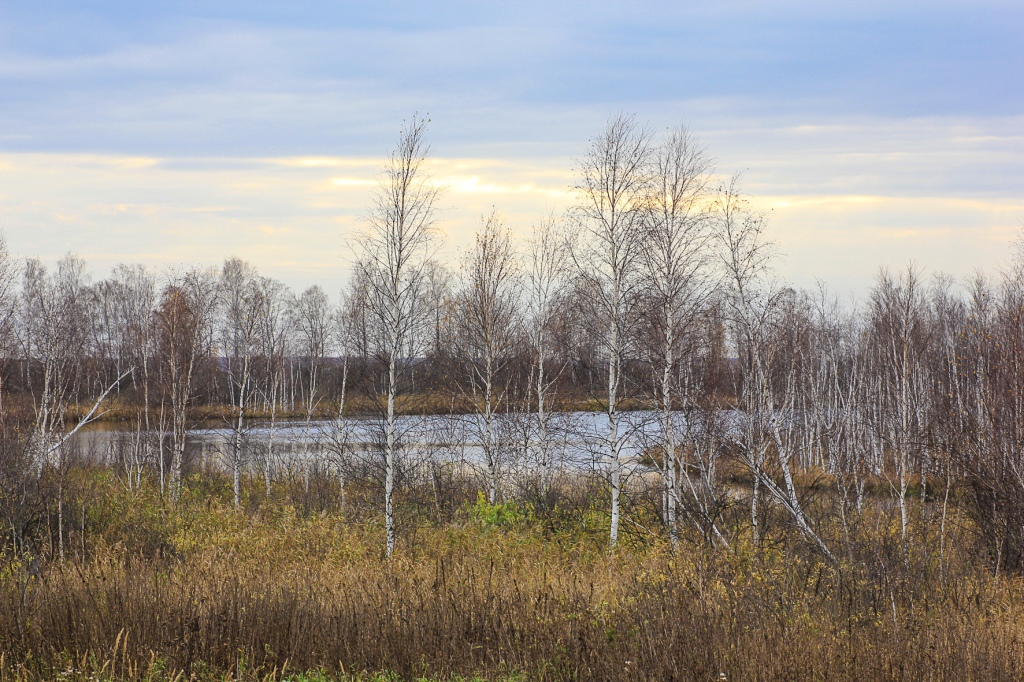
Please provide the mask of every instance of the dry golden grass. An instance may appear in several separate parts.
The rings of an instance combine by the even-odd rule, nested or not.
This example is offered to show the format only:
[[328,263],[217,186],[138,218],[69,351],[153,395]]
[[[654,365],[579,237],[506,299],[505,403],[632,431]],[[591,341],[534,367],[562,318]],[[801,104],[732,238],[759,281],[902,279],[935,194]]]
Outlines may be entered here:
[[633,542],[612,553],[602,548],[593,509],[560,526],[516,507],[498,511],[479,501],[443,525],[422,521],[405,536],[397,556],[381,557],[382,531],[375,523],[333,513],[306,514],[288,504],[265,502],[249,513],[237,513],[208,490],[195,490],[176,508],[162,505],[152,491],[124,493],[108,477],[95,475],[103,491],[91,509],[86,557],[43,560],[39,568],[8,558],[0,574],[0,680],[99,679],[122,680],[219,679],[407,679],[634,680],[813,680],[922,679],[941,680],[1015,680],[1024,678],[1024,588],[1018,578],[994,580],[963,551],[940,574],[928,567],[924,549],[900,560],[858,560],[831,567],[785,539],[755,550],[738,540],[728,552],[688,543],[675,555],[660,541]]

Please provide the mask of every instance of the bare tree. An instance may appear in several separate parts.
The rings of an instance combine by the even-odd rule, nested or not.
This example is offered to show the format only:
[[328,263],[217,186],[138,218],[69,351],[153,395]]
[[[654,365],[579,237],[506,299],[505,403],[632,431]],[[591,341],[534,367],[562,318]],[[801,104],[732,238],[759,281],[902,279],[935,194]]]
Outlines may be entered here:
[[17,339],[15,332],[19,305],[17,286],[17,280],[19,269],[17,264],[9,252],[4,236],[0,232],[0,362],[4,363],[0,367],[0,425],[5,415],[5,381],[8,363],[16,353]]
[[899,503],[902,538],[906,540],[909,524],[907,492],[913,467],[919,460],[923,443],[925,386],[926,382],[924,356],[927,339],[924,292],[919,273],[910,265],[897,280],[883,269],[871,296],[872,322],[872,360],[875,365],[878,391],[875,399],[879,417],[875,422],[876,432],[883,447],[882,452],[892,454],[892,467],[882,467],[883,475],[893,474],[890,484]]
[[251,398],[251,388],[254,360],[259,348],[260,332],[260,317],[264,309],[258,275],[251,265],[237,258],[231,258],[224,262],[221,274],[219,295],[223,310],[220,331],[222,348],[225,358],[233,411],[231,428],[230,463],[232,470],[234,503],[236,510],[241,508],[241,476],[244,465],[243,456],[243,435],[245,427],[245,413]]
[[6,237],[0,231],[0,299],[4,304],[0,321],[6,329],[14,324],[16,317],[17,276],[19,271],[18,266],[8,248]]
[[345,504],[346,481],[352,464],[353,437],[349,422],[346,418],[345,414],[352,357],[357,345],[357,337],[361,320],[361,313],[365,311],[365,297],[366,291],[363,280],[355,278],[348,289],[342,291],[340,302],[334,312],[333,328],[340,356],[341,370],[340,384],[338,388],[337,412],[334,427],[321,434],[324,438],[328,451],[332,453],[339,480],[340,497],[339,506],[344,512]]
[[393,499],[398,443],[396,398],[410,359],[404,353],[417,321],[414,312],[428,258],[439,188],[426,178],[424,164],[430,151],[424,137],[428,120],[414,116],[400,134],[398,143],[384,169],[383,176],[369,216],[369,228],[359,245],[358,267],[366,283],[367,322],[374,328],[368,339],[374,356],[381,369],[376,395],[382,395],[381,411],[383,432],[386,544],[387,555],[394,553],[395,530]]
[[[948,515],[954,479],[960,479],[960,472],[953,469],[960,463],[955,462],[956,455],[969,449],[970,438],[965,400],[966,367],[961,367],[960,351],[968,336],[969,305],[959,294],[957,283],[951,276],[937,276],[932,287],[929,304],[931,336],[931,384],[928,391],[934,396],[929,405],[929,439],[936,452],[935,471],[944,481],[939,527],[939,569],[941,574],[946,570]],[[986,286],[980,282],[983,291]],[[927,482],[922,481],[923,489]]]
[[[84,312],[84,265],[79,259],[66,258],[59,267],[63,271],[57,283],[49,277],[45,267],[39,259],[28,259],[25,265],[20,316],[18,323],[21,351],[30,366],[27,375],[35,405],[35,457],[39,465],[50,448],[51,435],[63,423],[65,408],[72,398],[80,358],[85,345]],[[32,365],[39,366],[39,373],[32,372]]]
[[820,282],[818,292],[808,300],[813,318],[806,352],[797,379],[798,395],[795,402],[801,429],[801,466],[807,468],[820,467],[833,475],[839,497],[838,509],[849,551],[851,551],[851,524],[861,511],[868,472],[866,428],[861,418],[865,413],[865,402],[872,399],[865,396],[865,377],[867,366],[862,322],[854,310],[845,310]]
[[304,385],[304,406],[307,421],[312,419],[321,399],[321,387],[320,383],[323,363],[328,349],[330,334],[331,307],[327,294],[318,286],[312,286],[305,290],[295,301],[292,311],[292,323],[298,335],[298,344],[303,350],[307,364]]
[[[764,238],[765,219],[751,209],[737,190],[737,178],[721,191],[718,202],[722,263],[728,285],[727,298],[735,345],[739,358],[737,387],[742,411],[742,433],[732,439],[752,477],[751,520],[754,541],[759,542],[759,496],[762,486],[773,500],[785,509],[801,533],[831,561],[834,556],[805,513],[792,474],[795,383],[799,366],[796,351],[801,339],[785,339],[786,335],[800,332],[790,324],[794,318],[790,314],[795,292],[775,286],[769,276],[775,246]],[[771,474],[770,462],[782,473],[781,486]],[[792,353],[783,352],[782,341],[791,346]]]
[[610,544],[613,548],[617,543],[620,522],[621,462],[622,437],[618,412],[622,367],[640,279],[638,275],[643,233],[643,209],[649,189],[650,132],[639,126],[632,116],[620,115],[609,121],[603,133],[591,141],[586,156],[580,161],[576,189],[579,202],[571,213],[577,234],[571,244],[571,254],[583,285],[579,289],[601,327],[599,331],[607,364],[607,390],[605,406],[607,418],[606,454],[610,471],[611,503]]
[[153,317],[156,307],[157,296],[155,276],[141,265],[131,266],[121,264],[115,268],[110,279],[111,287],[115,294],[116,317],[119,328],[118,339],[119,373],[125,364],[135,368],[131,379],[140,395],[135,409],[135,433],[128,482],[136,487],[141,485],[142,470],[143,464],[151,459],[150,416],[150,399],[153,344]]
[[[673,546],[678,544],[676,516],[681,491],[679,476],[691,485],[684,462],[679,461],[681,453],[674,407],[692,398],[681,394],[679,363],[683,356],[692,353],[698,340],[697,329],[705,305],[713,290],[713,282],[708,271],[710,226],[708,187],[712,164],[704,149],[684,126],[671,131],[652,156],[652,181],[645,211],[645,238],[643,242],[643,262],[652,305],[651,317],[656,343],[653,349],[655,364],[660,370],[658,398],[661,410],[661,465],[665,514],[664,518]],[[700,503],[692,507],[701,512],[700,525],[713,529],[717,537],[721,538],[709,513]],[[695,503],[704,499],[693,490]]]
[[1024,571],[1024,393],[1019,385],[1024,372],[1024,239],[1018,239],[1016,256],[1009,269],[993,282],[979,275],[973,283],[965,321],[960,333],[952,376],[958,378],[942,392],[954,396],[952,425],[958,429],[954,463],[966,474],[967,510],[973,519],[995,570]]
[[265,409],[269,416],[269,424],[267,444],[263,455],[262,468],[267,497],[271,494],[271,487],[276,458],[274,449],[278,413],[281,405],[284,380],[284,361],[289,352],[288,308],[293,297],[284,284],[272,278],[262,277],[257,282],[259,293],[258,333],[260,352],[264,364],[259,388]]
[[183,274],[172,274],[164,288],[157,308],[156,319],[163,388],[171,407],[172,443],[170,470],[170,495],[175,501],[180,495],[188,429],[189,409],[194,396],[194,382],[201,364],[208,359],[212,351],[211,328],[218,298],[218,284],[215,272],[193,269]]
[[556,306],[565,286],[566,244],[554,217],[534,226],[528,249],[525,285],[525,308],[527,312],[526,330],[534,357],[532,383],[536,413],[536,457],[540,472],[540,492],[542,500],[546,500],[553,462],[551,435],[551,417],[548,399],[560,372],[552,374],[546,371],[552,357]]
[[37,465],[44,465],[53,453],[62,454],[62,446],[73,434],[96,417],[102,401],[132,369],[121,374],[104,390],[88,412],[70,431],[64,432],[68,407],[79,397],[83,374],[82,364],[89,339],[89,324],[87,303],[88,283],[84,263],[80,258],[70,255],[61,259],[54,274],[50,277],[39,259],[30,259],[26,262],[19,323],[20,347],[28,365],[28,380],[34,404],[35,425],[32,449]]
[[498,494],[501,445],[497,440],[496,409],[504,399],[508,386],[500,381],[513,355],[520,335],[518,265],[509,234],[495,211],[483,219],[473,247],[464,260],[465,282],[461,297],[461,327],[467,364],[468,392],[482,419],[479,430],[487,471],[489,503],[496,504]]
[[100,416],[100,407],[107,396],[132,369],[119,376],[101,392],[90,410],[71,429],[67,428],[68,408],[79,399],[84,372],[83,365],[90,334],[87,303],[88,285],[84,262],[80,258],[69,255],[59,261],[52,277],[38,259],[28,259],[25,269],[19,324],[20,346],[27,365],[28,380],[35,414],[34,428],[29,442],[30,464],[37,471],[48,466],[55,468],[58,474],[58,528],[60,556],[64,556],[63,515],[64,481],[68,466],[65,444],[81,428]]
[[447,352],[447,346],[451,339],[452,316],[450,310],[452,306],[454,279],[453,273],[441,263],[432,260],[427,263],[425,270],[425,277],[426,281],[424,303],[427,307],[427,313],[430,318],[427,331],[430,337],[427,345],[431,356],[436,359],[443,357]]

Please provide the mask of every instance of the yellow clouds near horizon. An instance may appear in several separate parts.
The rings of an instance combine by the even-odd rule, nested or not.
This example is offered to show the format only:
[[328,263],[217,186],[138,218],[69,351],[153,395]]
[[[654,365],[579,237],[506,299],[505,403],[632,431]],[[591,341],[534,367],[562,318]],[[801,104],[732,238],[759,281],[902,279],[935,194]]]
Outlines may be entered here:
[[1024,214],[1024,199],[1008,197],[972,198],[924,196],[907,197],[870,195],[841,195],[807,196],[753,196],[752,204],[770,218],[769,236],[777,242],[781,257],[780,273],[799,286],[812,286],[815,280],[822,280],[838,290],[861,294],[881,267],[900,268],[912,261],[930,272],[942,272],[964,278],[978,269],[993,272],[1008,265],[1013,241],[1021,235],[1021,218]]
[[[70,251],[85,257],[95,276],[103,276],[118,262],[140,262],[157,269],[183,264],[216,265],[233,254],[250,261],[262,271],[300,289],[318,282],[334,294],[348,278],[352,241],[363,230],[385,157],[157,158],[86,154],[0,154],[0,225],[13,252],[52,261]],[[804,287],[821,278],[841,289],[861,292],[880,265],[899,266],[912,258],[924,266],[962,275],[976,268],[996,269],[1019,231],[1024,201],[1008,197],[883,196],[870,194],[807,195],[762,193],[751,197],[753,204],[770,215],[769,236],[780,244],[779,276]],[[459,250],[469,245],[482,215],[496,208],[514,232],[528,236],[530,226],[551,215],[561,215],[572,203],[571,159],[432,158],[424,168],[431,181],[445,188],[439,204],[438,231],[443,236],[440,256],[454,263]]]
[[[0,165],[0,224],[14,253],[53,261],[69,251],[83,256],[99,277],[119,262],[140,262],[157,269],[188,263],[215,265],[233,254],[251,261],[262,271],[299,288],[318,283],[335,292],[347,277],[353,239],[362,231],[385,158],[300,157],[251,159],[223,158],[178,158],[152,159],[84,154],[1,154]],[[441,256],[452,260],[460,248],[469,244],[482,214],[498,209],[512,229],[525,229],[549,215],[566,209],[569,175],[540,162],[475,159],[430,159],[424,169],[431,182],[445,188],[439,203],[437,228],[442,242]]]

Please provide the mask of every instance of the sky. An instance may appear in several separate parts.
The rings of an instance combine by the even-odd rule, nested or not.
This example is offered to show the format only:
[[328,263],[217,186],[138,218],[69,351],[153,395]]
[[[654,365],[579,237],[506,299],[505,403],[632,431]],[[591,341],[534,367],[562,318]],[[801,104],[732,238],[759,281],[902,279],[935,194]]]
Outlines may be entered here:
[[659,132],[684,122],[706,146],[722,179],[741,173],[741,187],[769,218],[769,234],[779,247],[778,276],[803,288],[822,280],[840,294],[865,295],[880,267],[900,268],[909,263],[962,277],[1007,266],[1024,217],[1024,2],[862,1],[516,2],[61,2],[0,0],[0,227],[13,253],[53,261],[70,251],[84,257],[97,278],[121,262],[142,262],[159,271],[188,264],[216,265],[235,254],[298,290],[317,283],[335,295],[344,284],[384,160],[405,121],[415,113],[430,116],[431,176],[446,187],[438,223],[442,257],[455,264],[484,214],[495,208],[517,234],[572,205],[573,167],[610,117],[624,111]]

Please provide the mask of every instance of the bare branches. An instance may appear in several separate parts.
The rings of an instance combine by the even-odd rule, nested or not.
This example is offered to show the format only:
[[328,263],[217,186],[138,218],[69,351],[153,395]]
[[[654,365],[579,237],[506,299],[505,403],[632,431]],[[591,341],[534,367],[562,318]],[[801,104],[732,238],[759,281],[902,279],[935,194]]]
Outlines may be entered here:
[[498,495],[500,446],[496,437],[496,412],[507,391],[507,382],[503,385],[500,380],[512,358],[522,332],[519,311],[520,306],[518,262],[512,247],[511,237],[495,210],[488,215],[484,217],[473,248],[464,258],[465,283],[460,297],[461,329],[473,403],[481,406],[482,428],[481,440],[488,471],[488,501],[495,505]]
[[606,455],[611,471],[611,513],[610,544],[614,547],[618,539],[621,466],[620,455],[621,444],[617,414],[623,359],[629,337],[628,328],[633,316],[637,290],[640,285],[638,258],[642,255],[643,218],[650,182],[648,164],[651,154],[651,133],[637,124],[632,116],[619,115],[609,121],[603,133],[591,141],[587,154],[580,163],[576,188],[579,201],[572,213],[576,232],[571,253],[583,286],[579,289],[601,326],[600,335],[605,350],[608,376],[606,406],[608,425]]
[[[685,127],[678,127],[652,153],[648,196],[643,209],[644,236],[641,242],[648,309],[646,314],[652,338],[649,349],[657,376],[660,415],[664,517],[673,545],[677,544],[676,514],[683,488],[693,494],[693,509],[699,510],[699,524],[712,528],[714,524],[706,504],[706,495],[700,495],[693,486],[685,462],[681,460],[675,408],[693,401],[693,396],[683,394],[680,366],[695,350],[698,324],[713,290],[714,281],[710,270],[711,204],[707,189],[710,181],[711,163],[703,149]],[[681,486],[680,475],[687,485]],[[685,429],[692,432],[692,424]]]
[[377,351],[382,359],[400,354],[403,343],[412,332],[416,321],[413,312],[424,266],[428,259],[436,211],[434,207],[442,189],[431,182],[423,167],[430,152],[424,138],[427,121],[414,116],[408,126],[401,133],[398,144],[384,170],[368,221],[369,228],[359,244],[358,267],[366,278],[367,304],[381,326],[382,336]]
[[415,354],[408,346],[419,320],[416,314],[431,242],[436,202],[441,189],[428,181],[423,167],[430,150],[424,139],[427,120],[414,116],[403,131],[386,167],[368,219],[369,229],[359,245],[358,269],[364,287],[367,322],[373,328],[367,339],[382,370],[378,384],[384,397],[381,407],[385,469],[385,492],[386,548],[389,555],[395,550],[395,531],[392,501],[398,443],[396,399],[405,368]]
[[170,480],[171,496],[176,499],[180,492],[188,427],[189,406],[194,396],[194,381],[200,366],[212,353],[212,325],[218,299],[219,291],[216,273],[206,270],[193,269],[181,274],[170,275],[162,293],[155,318],[158,331],[158,346],[162,360],[161,369],[166,399],[170,403],[172,419],[172,450]]

